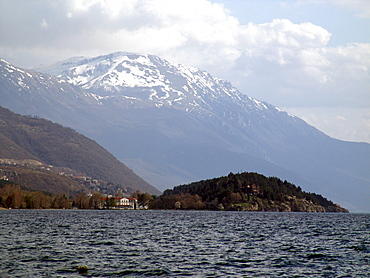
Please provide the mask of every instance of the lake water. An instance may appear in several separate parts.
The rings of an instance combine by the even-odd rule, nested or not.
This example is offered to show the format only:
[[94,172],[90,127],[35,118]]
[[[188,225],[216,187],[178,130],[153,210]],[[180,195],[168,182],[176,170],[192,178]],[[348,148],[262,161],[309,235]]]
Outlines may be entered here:
[[[0,277],[193,277],[370,277],[370,214],[271,213],[190,211],[120,211],[26,210],[0,210]],[[79,273],[76,268],[85,264],[89,270],[85,273]]]

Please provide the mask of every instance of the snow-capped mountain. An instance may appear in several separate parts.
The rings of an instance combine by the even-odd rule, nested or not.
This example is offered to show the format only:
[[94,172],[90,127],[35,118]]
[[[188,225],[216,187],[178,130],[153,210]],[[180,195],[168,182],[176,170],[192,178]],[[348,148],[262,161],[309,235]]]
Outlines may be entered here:
[[[188,66],[171,63],[154,55],[143,55],[121,52],[111,54],[89,59],[82,57],[73,58],[39,70],[49,74],[55,75],[93,94],[105,106],[113,106],[117,109],[161,107],[168,109],[175,109],[178,113],[183,112],[204,122],[205,126],[211,126],[222,129],[233,136],[237,134],[240,139],[260,142],[266,139],[257,129],[263,128],[274,137],[278,134],[279,123],[278,119],[283,118],[298,127],[302,120],[288,114],[282,110],[267,103],[259,101],[239,92],[231,83],[214,77],[204,71]],[[255,155],[263,155],[268,159],[269,153],[259,147],[232,143],[228,145],[229,150],[235,151],[248,150]],[[318,131],[305,125],[307,131],[318,133]],[[205,144],[212,145],[207,137]]]
[[[89,59],[82,57],[77,57],[43,68],[37,69],[49,74],[57,76],[66,80],[70,83],[92,92],[96,92],[101,97],[111,98],[115,96],[126,98],[132,102],[139,101],[150,101],[150,105],[161,106],[171,106],[192,109],[202,108],[209,109],[209,102],[215,102],[232,101],[236,104],[246,106],[248,111],[253,106],[259,109],[267,109],[266,105],[241,93],[228,82],[214,77],[204,71],[188,66],[171,63],[154,55],[143,55],[121,52],[111,54]],[[140,88],[141,93],[132,89]]]
[[41,117],[50,118],[50,114],[55,115],[54,121],[59,122],[64,120],[63,125],[72,120],[73,111],[82,110],[87,106],[98,106],[98,100],[91,94],[86,91],[74,86],[62,79],[49,75],[16,67],[1,59],[0,60],[0,84],[1,88],[0,99],[0,105],[23,114],[36,115]]
[[[253,171],[287,180],[301,186],[305,190],[319,193],[337,202],[353,211],[370,211],[368,200],[370,193],[370,173],[369,169],[370,145],[363,143],[351,143],[332,139],[300,119],[291,115],[272,105],[252,98],[240,92],[228,82],[211,76],[207,72],[191,67],[172,63],[155,56],[120,52],[93,58],[76,57],[47,67],[35,69],[54,76],[69,82],[71,87],[84,93],[88,101],[82,101],[74,96],[68,104],[58,103],[61,107],[70,106],[68,114],[63,117],[53,103],[37,106],[38,113],[28,112],[31,108],[18,102],[10,108],[19,113],[34,114],[42,116],[69,126],[97,141],[147,181],[162,190],[178,184],[222,175],[226,175],[230,172]],[[21,85],[15,81],[13,91],[7,93],[11,98],[23,99],[15,93]],[[50,101],[56,97],[50,92]],[[37,95],[37,90],[28,92]]]

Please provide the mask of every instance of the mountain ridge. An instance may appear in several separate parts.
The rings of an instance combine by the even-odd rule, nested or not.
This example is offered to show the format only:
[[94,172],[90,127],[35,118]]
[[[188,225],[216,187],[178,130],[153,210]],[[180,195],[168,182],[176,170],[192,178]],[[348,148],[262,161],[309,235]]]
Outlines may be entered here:
[[[370,153],[370,144],[345,142],[331,138],[303,121],[267,103],[256,100],[241,93],[227,81],[212,77],[204,71],[182,65],[177,67],[161,58],[149,55],[115,53],[115,55],[105,55],[90,59],[75,59],[62,69],[55,67],[61,77],[68,81],[89,79],[89,87],[82,90],[92,102],[83,105],[79,102],[69,104],[71,108],[78,107],[69,111],[70,115],[69,119],[60,119],[60,111],[46,111],[51,105],[45,99],[43,107],[34,102],[30,106],[36,108],[38,114],[50,119],[56,119],[63,123],[96,140],[141,176],[163,190],[174,185],[224,175],[230,172],[253,171],[269,176],[278,176],[300,185],[306,190],[317,192],[352,210],[359,211],[370,210],[364,195],[369,196],[370,175],[365,170],[370,168],[368,157]],[[24,113],[30,109],[16,99],[10,90],[1,95],[9,95],[7,105]],[[124,74],[126,82],[135,80],[134,86],[123,86],[120,74]],[[95,84],[91,76],[94,72],[101,77]],[[70,83],[72,89],[81,90],[85,81],[79,88]],[[104,64],[108,70],[103,74]]]
[[160,192],[136,175],[136,174],[99,145],[94,141],[78,133],[71,129],[41,118],[27,117],[12,113],[11,111],[0,106],[0,143],[1,141],[0,156],[1,160],[8,159],[33,159],[45,164],[60,167],[66,167],[92,177],[135,189],[154,194],[158,194]]

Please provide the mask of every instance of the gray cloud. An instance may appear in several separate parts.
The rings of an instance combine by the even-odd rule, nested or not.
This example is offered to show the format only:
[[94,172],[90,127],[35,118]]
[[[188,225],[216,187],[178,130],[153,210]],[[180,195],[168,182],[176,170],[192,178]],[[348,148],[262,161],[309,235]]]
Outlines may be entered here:
[[331,106],[370,107],[370,78],[369,74],[370,62],[370,44],[354,44],[337,47],[327,47],[331,34],[322,27],[309,23],[295,24],[288,20],[278,19],[262,24],[253,24],[241,25],[222,5],[213,4],[206,0],[129,0],[125,1],[113,0],[40,1],[32,0],[0,0],[0,56],[18,66],[31,67],[43,63],[50,63],[73,56],[92,56],[117,51],[127,51],[154,54],[173,61],[198,67],[206,70],[214,75],[231,81],[243,92],[260,99],[282,107],[316,107]]

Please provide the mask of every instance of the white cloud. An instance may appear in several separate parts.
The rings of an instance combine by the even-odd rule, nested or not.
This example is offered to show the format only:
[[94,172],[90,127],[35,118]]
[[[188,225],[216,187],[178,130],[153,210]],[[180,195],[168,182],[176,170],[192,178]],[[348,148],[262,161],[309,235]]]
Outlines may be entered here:
[[344,140],[353,141],[370,142],[370,110],[367,108],[358,108],[354,109],[346,107],[334,107],[330,108],[326,107],[295,108],[285,108],[291,113],[297,115],[310,124],[325,132],[327,135]]
[[[0,2],[0,35],[2,42],[0,49],[0,56],[19,66],[34,66],[40,63],[48,63],[78,55],[92,56],[117,51],[127,51],[154,54],[173,61],[198,67],[207,71],[216,76],[230,80],[243,92],[260,99],[282,107],[315,106],[370,106],[370,44],[353,44],[336,47],[327,47],[331,35],[328,30],[309,22],[297,24],[285,19],[276,19],[263,24],[250,23],[243,25],[221,5],[212,3],[206,0],[122,0],[26,1],[14,0]],[[361,8],[365,15],[370,1],[333,1],[343,6],[353,3],[356,10]],[[333,2],[330,0],[316,0],[316,2]]]
[[42,29],[48,29],[49,25],[45,19],[42,19],[40,25]]

